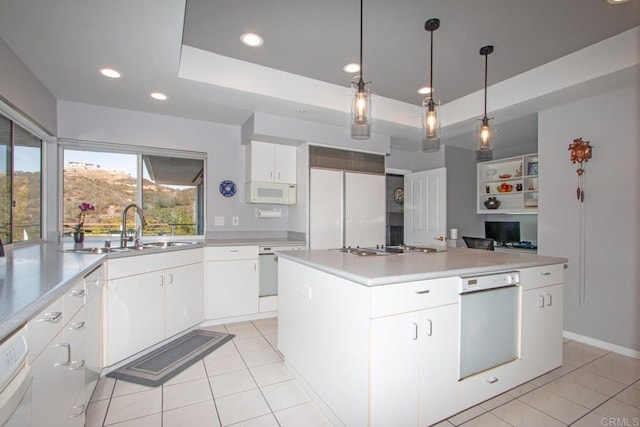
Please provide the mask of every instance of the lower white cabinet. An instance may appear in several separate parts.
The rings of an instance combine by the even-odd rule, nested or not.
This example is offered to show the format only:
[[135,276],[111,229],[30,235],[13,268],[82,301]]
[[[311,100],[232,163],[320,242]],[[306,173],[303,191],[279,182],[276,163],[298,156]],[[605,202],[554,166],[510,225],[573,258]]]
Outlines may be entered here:
[[258,246],[247,246],[245,247],[216,247],[206,248],[206,282],[207,294],[206,315],[207,319],[215,319],[259,313],[259,277]]
[[28,323],[27,334],[29,345],[33,353],[29,354],[33,374],[32,391],[32,422],[34,426],[57,425],[84,425],[85,415],[85,374],[84,370],[87,321],[84,306],[84,282],[80,280],[69,292]]
[[105,365],[109,366],[158,343],[199,323],[204,320],[204,289],[202,255],[202,249],[197,249],[158,254],[153,254],[110,260],[108,267],[108,278],[105,309]]
[[562,363],[563,295],[563,284],[557,284],[524,291],[522,301],[522,359],[527,372],[540,374],[559,367]]
[[456,412],[458,407],[458,330],[459,326],[458,303],[371,320],[371,426],[410,425],[430,425]]

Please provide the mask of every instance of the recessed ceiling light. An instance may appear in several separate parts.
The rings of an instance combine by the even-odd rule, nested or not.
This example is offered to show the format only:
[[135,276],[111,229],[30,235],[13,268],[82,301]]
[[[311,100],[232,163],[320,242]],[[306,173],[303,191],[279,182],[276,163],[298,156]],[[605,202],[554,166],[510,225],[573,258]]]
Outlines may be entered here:
[[264,42],[262,38],[262,37],[257,34],[253,33],[245,33],[241,35],[240,39],[242,43],[248,46],[253,47],[257,47],[262,46]]
[[349,63],[343,67],[343,71],[347,72],[348,73],[354,73],[360,71],[360,65],[356,63]]
[[165,94],[158,92],[152,92],[150,96],[155,99],[163,101],[167,99],[167,97]]
[[104,68],[100,69],[100,72],[103,76],[115,79],[120,78],[121,76],[120,72],[114,69],[110,68]]
[[606,1],[610,4],[618,4],[627,2],[629,0],[608,0]]
[[417,93],[422,94],[427,94],[431,93],[431,88],[426,86],[424,87],[422,87],[417,90]]

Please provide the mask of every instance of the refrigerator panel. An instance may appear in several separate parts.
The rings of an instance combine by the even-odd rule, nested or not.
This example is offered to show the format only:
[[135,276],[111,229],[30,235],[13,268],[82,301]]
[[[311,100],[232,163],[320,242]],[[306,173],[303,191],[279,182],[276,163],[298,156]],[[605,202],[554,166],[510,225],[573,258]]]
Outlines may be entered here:
[[374,247],[385,243],[386,205],[386,179],[384,175],[377,175],[345,172],[345,246]]
[[310,175],[309,214],[310,218],[309,237],[310,249],[328,249],[339,248],[343,246],[342,214],[343,210],[343,188],[342,171],[315,169],[311,168]]

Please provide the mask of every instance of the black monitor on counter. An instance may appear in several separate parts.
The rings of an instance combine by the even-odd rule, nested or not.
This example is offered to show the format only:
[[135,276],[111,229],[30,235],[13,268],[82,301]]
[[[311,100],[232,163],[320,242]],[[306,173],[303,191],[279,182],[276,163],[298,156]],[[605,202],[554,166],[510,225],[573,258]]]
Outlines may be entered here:
[[501,244],[513,242],[520,242],[520,222],[500,221],[485,221],[485,237],[488,239],[492,239]]

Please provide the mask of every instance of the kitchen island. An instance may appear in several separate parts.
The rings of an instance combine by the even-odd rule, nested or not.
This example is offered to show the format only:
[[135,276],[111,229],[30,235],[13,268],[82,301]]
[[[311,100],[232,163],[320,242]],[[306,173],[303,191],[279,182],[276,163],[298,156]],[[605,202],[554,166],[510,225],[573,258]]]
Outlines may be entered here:
[[[562,291],[565,259],[560,258],[456,248],[448,248],[447,252],[398,254],[360,257],[346,252],[318,250],[279,254],[279,313],[278,346],[287,364],[322,406],[329,418],[337,425],[357,426],[430,425],[556,368],[562,364]],[[513,325],[516,354],[512,360],[465,374],[461,368],[462,350],[466,344],[463,331],[474,333],[475,319],[463,321],[471,310],[465,311],[465,294],[461,294],[462,282],[503,273],[518,286],[509,283],[513,296]],[[473,295],[491,295],[491,290]],[[478,345],[478,355],[487,350]]]

